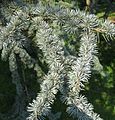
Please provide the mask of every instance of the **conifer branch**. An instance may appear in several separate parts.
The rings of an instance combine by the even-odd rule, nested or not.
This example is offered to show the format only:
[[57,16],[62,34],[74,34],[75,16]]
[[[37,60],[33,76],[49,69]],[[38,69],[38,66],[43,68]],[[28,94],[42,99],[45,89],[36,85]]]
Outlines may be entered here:
[[[28,120],[35,120],[42,119],[47,115],[51,114],[51,104],[53,104],[57,93],[59,89],[62,95],[62,100],[68,105],[67,112],[72,116],[81,120],[102,120],[97,113],[94,113],[92,104],[88,103],[87,98],[81,95],[80,96],[80,91],[85,87],[83,83],[88,82],[91,74],[91,68],[94,56],[97,52],[96,44],[97,38],[96,33],[101,33],[105,39],[109,40],[110,38],[114,40],[115,32],[115,25],[106,20],[107,21],[102,21],[98,19],[95,15],[91,15],[79,10],[64,7],[59,4],[55,5],[47,4],[45,5],[40,2],[35,5],[22,5],[14,4],[18,7],[11,7],[11,14],[6,9],[6,13],[0,12],[6,20],[6,25],[0,25],[0,43],[1,57],[3,61],[9,60],[10,70],[12,73],[12,79],[18,80],[18,78],[15,78],[14,73],[18,74],[16,59],[15,55],[17,55],[23,64],[29,68],[27,69],[31,69],[35,70],[39,79],[39,71],[42,71],[38,62],[37,57],[33,58],[30,52],[30,43],[32,43],[34,48],[38,50],[37,53],[39,57],[39,53],[40,49],[43,55],[42,57],[46,63],[48,67],[48,72],[44,74],[43,80],[40,84],[41,91],[38,94],[36,98],[33,102],[29,104],[28,109],[29,115]],[[72,56],[65,46],[64,41],[60,36],[60,34],[73,35],[75,38],[76,36],[80,38],[80,47],[78,56]],[[21,83],[17,83],[20,81],[14,81],[17,86],[17,90],[19,94],[23,92],[18,88]],[[5,6],[1,6],[1,11],[3,10]],[[21,120],[26,119],[22,117]],[[14,8],[17,8],[13,11],[13,10]],[[56,24],[53,26],[54,22]]]
[[85,32],[84,32],[81,38],[81,45],[79,53],[79,57],[78,57],[77,61],[74,62],[71,68],[71,71],[69,71],[68,78],[69,89],[65,95],[66,96],[62,96],[63,99],[62,100],[66,102],[69,107],[67,108],[67,112],[74,118],[79,117],[77,118],[81,120],[90,119],[97,120],[101,120],[101,119],[98,114],[94,113],[93,110],[93,106],[89,103],[88,103],[86,98],[83,96],[79,95],[81,90],[84,88],[84,82],[88,82],[89,76],[90,78],[91,71],[91,67],[93,59],[93,54],[94,56],[97,52],[96,47],[96,38],[95,34],[90,32],[91,33]]
[[32,112],[28,118],[30,120],[39,119],[41,118],[42,120],[42,117],[48,115],[48,114],[50,111],[50,104],[53,104],[55,97],[55,96],[57,93],[61,83],[63,82],[63,76],[62,72],[64,68],[63,65],[63,57],[62,59],[63,51],[62,46],[60,42],[53,32],[51,28],[49,28],[48,24],[42,21],[39,22],[39,18],[37,19],[36,19],[39,23],[38,29],[36,35],[36,40],[35,42],[39,48],[43,51],[45,59],[46,59],[49,66],[49,71],[46,76],[45,76],[42,84],[41,85],[41,90],[40,94],[39,92],[35,101],[34,99],[32,105],[31,103],[29,108],[28,106],[28,111],[31,112]]

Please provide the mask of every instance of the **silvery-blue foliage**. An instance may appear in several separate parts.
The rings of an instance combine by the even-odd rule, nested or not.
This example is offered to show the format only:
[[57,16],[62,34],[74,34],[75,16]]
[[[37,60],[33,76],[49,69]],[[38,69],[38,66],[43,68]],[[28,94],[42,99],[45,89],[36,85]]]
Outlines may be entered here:
[[[40,82],[40,91],[37,95],[36,99],[29,103],[27,110],[30,114],[27,118],[29,120],[34,120],[43,119],[47,116],[51,115],[49,119],[53,118],[56,114],[54,116],[51,112],[51,104],[53,104],[56,97],[57,92],[60,91],[61,93],[61,101],[68,105],[66,112],[75,119],[82,120],[102,120],[98,114],[93,111],[94,109],[92,104],[90,104],[85,96],[80,94],[80,91],[84,89],[84,83],[87,82],[91,75],[91,68],[96,54],[98,53],[96,44],[97,40],[97,33],[102,33],[106,40],[113,39],[115,35],[115,25],[106,20],[105,22],[101,21],[94,15],[89,15],[83,11],[62,7],[60,4],[54,5],[47,4],[45,5],[40,2],[35,5],[33,4],[27,5],[23,5],[15,3],[15,6],[13,3],[8,6],[11,6],[10,12],[6,9],[4,5],[1,5],[1,13],[6,21],[5,26],[1,18],[0,33],[0,41],[1,59],[5,61],[9,60],[9,67],[12,74],[13,81],[17,88],[17,92],[19,97],[23,96],[22,95],[22,87],[20,83],[20,80],[18,72],[18,64],[17,59],[19,58],[23,65],[31,69],[35,70],[38,78],[40,77],[39,72],[41,69],[37,59],[32,56],[30,51],[31,49],[31,43],[37,50],[37,56],[40,55],[39,51],[41,51],[43,55],[42,58],[47,63],[48,71],[47,73],[43,72],[44,76]],[[78,56],[71,55],[67,49],[64,42],[64,38],[60,37],[62,34],[71,35],[75,37],[80,39],[80,46]],[[19,104],[21,109],[26,117],[26,113],[23,107]],[[57,114],[57,117],[55,119],[59,118],[60,114]],[[23,116],[19,119],[25,119]]]

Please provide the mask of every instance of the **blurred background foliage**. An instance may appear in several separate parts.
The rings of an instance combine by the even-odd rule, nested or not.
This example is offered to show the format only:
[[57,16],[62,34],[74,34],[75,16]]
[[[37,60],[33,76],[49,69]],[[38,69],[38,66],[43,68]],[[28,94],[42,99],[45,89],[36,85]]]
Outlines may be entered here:
[[[98,48],[99,54],[98,52],[99,61],[97,60],[92,71],[92,75],[91,78],[86,86],[84,91],[82,91],[82,94],[85,94],[90,102],[93,104],[96,112],[99,113],[104,120],[115,120],[115,40],[111,41],[105,41],[100,35],[100,39],[98,41]],[[115,1],[113,0],[56,0],[54,1],[56,2],[60,2],[60,4],[69,5],[71,6],[69,7],[79,8],[86,11],[90,13],[96,14],[100,19],[107,19],[111,20],[111,22],[115,23]],[[12,84],[10,71],[8,69],[8,63],[0,60],[0,113],[7,113],[7,111],[11,108],[14,101],[14,98],[16,94],[15,87],[16,86]],[[29,70],[25,69],[24,72],[26,81],[25,82],[27,83],[25,83],[28,89],[28,92],[33,95],[33,99],[36,95],[36,94],[39,90],[39,84],[36,79],[35,73],[31,70]],[[66,107],[63,106],[66,106],[62,104],[58,98],[54,103],[53,107],[52,105],[54,111],[62,112],[61,117],[59,120],[72,120],[65,112]],[[69,42],[65,43],[65,44],[69,50],[77,53],[77,49],[78,43],[73,40],[72,42],[71,39],[72,35],[68,38],[64,38],[69,40],[67,41]],[[35,3],[38,1],[36,0],[21,0],[26,3],[28,2],[30,3]],[[53,2],[54,0],[43,0],[44,4],[46,2]],[[6,1],[4,0],[5,1],[1,0],[1,4]],[[58,92],[57,98],[60,94]]]

